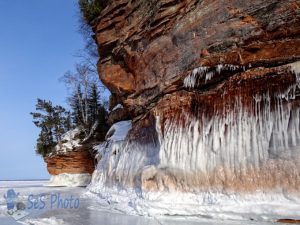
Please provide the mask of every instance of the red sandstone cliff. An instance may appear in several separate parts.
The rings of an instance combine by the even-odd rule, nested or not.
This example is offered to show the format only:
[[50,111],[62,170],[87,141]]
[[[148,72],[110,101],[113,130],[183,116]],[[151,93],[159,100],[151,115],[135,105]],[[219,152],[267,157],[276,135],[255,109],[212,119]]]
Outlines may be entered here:
[[[279,137],[275,122],[282,119],[276,115],[281,115],[284,109],[291,109],[287,113],[293,115],[299,106],[297,83],[298,64],[289,64],[300,60],[300,0],[257,0],[249,1],[227,0],[150,0],[146,1],[124,0],[111,0],[96,21],[93,28],[100,55],[98,69],[101,81],[109,88],[113,95],[115,105],[121,102],[129,112],[135,123],[127,139],[143,144],[150,143],[154,137],[154,118],[158,117],[163,137],[168,136],[170,120],[179,127],[194,129],[189,118],[193,117],[193,121],[199,121],[197,132],[205,131],[208,125],[203,121],[209,121],[233,118],[246,124],[248,118],[256,118],[255,126],[247,131],[251,135],[230,148],[228,141],[220,140],[224,148],[218,146],[214,138],[204,146],[214,146],[208,152],[208,159],[228,160],[228,164],[233,165],[232,161],[243,163],[230,167],[224,164],[218,167],[210,168],[208,174],[199,173],[195,175],[193,171],[184,171],[185,176],[197,176],[194,181],[184,182],[188,187],[180,186],[183,190],[192,187],[222,185],[232,189],[254,190],[258,187],[274,187],[278,185],[286,188],[298,189],[300,185],[300,165],[296,162],[284,159],[272,150],[274,146],[270,143]],[[166,175],[158,179],[157,171],[142,183],[146,189],[159,189],[159,183],[169,183],[169,187],[179,184],[178,177]],[[253,130],[260,136],[267,132],[267,126],[263,123],[272,117],[269,122],[274,124],[267,139],[267,149],[262,150],[258,142],[258,152],[246,151],[248,145],[256,149],[255,144],[248,140],[256,136]],[[239,124],[224,122],[223,137],[231,133]],[[209,127],[207,134],[218,136],[218,129]],[[299,123],[291,117],[287,123],[299,127]],[[285,99],[278,103],[277,96],[287,94]],[[246,150],[243,154],[234,152],[234,148]],[[237,128],[236,134],[244,135],[242,128]],[[228,157],[223,155],[228,146],[228,151],[232,150]],[[189,143],[197,143],[193,135]],[[259,159],[255,162],[247,159],[252,157]],[[295,92],[289,92],[289,88],[294,88]],[[273,116],[267,117],[265,111]],[[299,140],[295,138],[296,147]],[[293,131],[287,131],[289,136]],[[241,114],[240,118],[234,117]],[[287,143],[287,149],[291,144]],[[156,180],[162,178],[162,182]],[[259,126],[260,121],[263,125]]]
[[[275,0],[233,1],[161,0],[140,1],[120,0],[118,1],[109,1],[108,5],[102,12],[94,29],[101,58],[98,64],[98,68],[101,80],[115,94],[121,97],[123,101],[131,110],[133,117],[142,114],[155,106],[155,102],[166,94],[182,89],[183,80],[190,72],[194,68],[201,66],[215,66],[219,64],[231,64],[249,67],[273,67],[299,60],[300,44],[299,36],[300,28],[300,2],[295,0],[283,1]],[[203,50],[207,50],[208,54],[202,54]],[[218,76],[218,81],[225,78]]]

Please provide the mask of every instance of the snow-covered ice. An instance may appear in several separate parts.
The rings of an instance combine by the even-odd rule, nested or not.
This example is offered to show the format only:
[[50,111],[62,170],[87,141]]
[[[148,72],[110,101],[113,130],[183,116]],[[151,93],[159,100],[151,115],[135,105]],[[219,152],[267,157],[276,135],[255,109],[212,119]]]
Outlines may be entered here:
[[285,195],[279,192],[269,193],[258,192],[253,194],[241,194],[219,193],[208,192],[196,193],[168,192],[142,192],[136,189],[129,189],[107,188],[105,189],[94,186],[89,186],[90,193],[86,193],[87,196],[95,196],[101,206],[109,210],[113,210],[132,215],[148,216],[152,217],[169,216],[176,216],[180,215],[185,218],[193,220],[200,220],[204,218],[208,218],[216,220],[234,220],[246,222],[253,221],[260,222],[274,222],[279,219],[283,218],[296,219],[300,220],[300,198],[287,194]]
[[[242,201],[238,202],[234,205],[223,205],[223,212],[221,207],[213,206],[214,199],[210,199],[209,195],[205,196],[206,205],[201,207],[207,208],[207,212],[201,210],[200,204],[190,206],[196,211],[198,209],[200,213],[183,216],[179,214],[171,214],[163,216],[157,214],[152,216],[146,215],[142,216],[130,215],[124,213],[128,207],[132,207],[136,204],[136,207],[140,207],[144,204],[143,208],[138,209],[145,212],[151,208],[156,211],[167,210],[161,202],[167,199],[174,202],[174,208],[177,208],[177,213],[180,208],[176,203],[180,202],[183,200],[179,195],[169,196],[162,193],[149,193],[146,195],[137,197],[135,192],[136,199],[132,198],[134,193],[122,192],[116,193],[120,202],[113,202],[114,198],[108,198],[114,193],[102,193],[107,198],[102,198],[87,191],[86,189],[78,187],[73,188],[63,187],[47,187],[45,181],[28,181],[16,182],[18,181],[6,182],[0,181],[0,225],[14,225],[18,224],[31,225],[90,225],[98,224],[113,225],[177,225],[183,224],[190,225],[237,225],[241,224],[250,225],[269,225],[274,224],[263,220],[264,217],[270,215],[255,216],[258,211],[262,209],[261,202],[256,202],[253,199],[253,205],[248,205],[248,208],[244,206]],[[80,198],[80,205],[79,209],[59,209],[47,207],[45,210],[28,210],[30,215],[18,221],[16,221],[7,215],[5,201],[3,197],[8,188],[14,188],[15,191],[20,193],[21,196],[25,201],[30,194],[37,195],[44,193],[46,194],[46,204],[51,194],[59,193],[63,196],[67,196],[72,195]],[[278,212],[291,210],[293,208],[285,208],[284,202],[280,200],[276,205]],[[188,199],[192,199],[196,196],[191,195],[181,196]],[[270,205],[265,205],[265,214]],[[243,214],[239,215],[243,210],[249,210]],[[194,202],[199,201],[199,199],[194,199]],[[140,200],[140,206],[136,203]],[[183,210],[186,206],[182,205]],[[233,203],[236,200],[232,199]],[[168,210],[173,210],[173,207]],[[148,199],[146,202],[144,198]]]
[[50,180],[48,184],[48,186],[64,186],[71,187],[86,186],[90,183],[91,179],[91,175],[87,173],[75,174],[62,173],[62,174],[55,175],[51,175]]
[[[31,181],[7,182],[0,181],[0,225],[16,225],[20,224],[27,225],[82,225],[82,224],[87,225],[103,224],[108,225],[172,225],[182,224],[191,225],[236,225],[240,224],[251,225],[270,225],[274,223],[262,221],[258,222],[249,220],[241,222],[237,216],[236,219],[227,219],[224,215],[222,219],[216,219],[207,213],[202,215],[198,214],[187,216],[180,216],[180,214],[175,215],[163,216],[158,215],[154,216],[138,216],[128,215],[123,212],[125,208],[133,203],[123,201],[124,205],[120,202],[118,207],[116,202],[104,201],[100,201],[101,199],[83,188],[77,187],[73,188],[63,187],[46,187],[47,181]],[[80,205],[79,209],[60,209],[47,207],[43,210],[28,210],[29,214],[28,216],[18,221],[16,221],[7,214],[5,200],[3,196],[6,192],[8,188],[14,188],[15,191],[20,193],[20,196],[25,202],[30,194],[37,195],[45,193],[47,202],[51,194],[60,194],[63,196],[70,196],[79,197],[80,201]],[[165,195],[158,194],[154,195],[150,194],[152,199],[152,203],[154,203]],[[183,199],[175,199],[179,196],[174,196],[171,198],[175,201],[179,201]],[[156,206],[156,210],[159,211],[159,203],[157,202]],[[233,211],[238,209],[228,207],[228,209]],[[127,198],[119,194],[119,199],[123,198]],[[218,214],[218,209],[216,208],[215,213]],[[141,197],[139,201],[144,201]],[[199,206],[194,205],[195,209]],[[171,197],[166,195],[166,198]],[[160,206],[163,209],[162,203]],[[280,209],[280,204],[277,205]],[[121,206],[125,207],[123,210]]]
[[127,120],[129,121],[121,121],[114,124],[111,127],[107,133],[106,138],[107,141],[121,141],[125,139],[128,132],[131,129],[132,125],[131,120]]

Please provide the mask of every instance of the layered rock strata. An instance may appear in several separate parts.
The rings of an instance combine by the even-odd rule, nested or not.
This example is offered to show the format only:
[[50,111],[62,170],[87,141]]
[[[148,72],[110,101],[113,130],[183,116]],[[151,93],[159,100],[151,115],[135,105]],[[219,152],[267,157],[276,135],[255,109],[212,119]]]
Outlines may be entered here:
[[87,173],[92,174],[95,168],[94,164],[94,160],[90,153],[87,151],[73,151],[65,154],[60,154],[48,157],[45,157],[45,161],[47,164],[47,168],[50,175],[56,175],[64,173],[75,174],[83,173]]
[[300,181],[300,125],[299,120],[300,104],[299,97],[300,85],[299,81],[300,39],[300,2],[296,0],[213,1],[199,0],[154,0],[146,1],[121,0],[110,1],[97,20],[93,28],[101,57],[98,64],[100,78],[113,94],[115,104],[122,103],[133,120],[133,126],[122,146],[110,153],[106,151],[105,162],[102,162],[95,178],[108,185],[120,185],[126,187],[139,187],[145,190],[166,190],[197,191],[208,190],[249,191],[277,189],[299,193]]

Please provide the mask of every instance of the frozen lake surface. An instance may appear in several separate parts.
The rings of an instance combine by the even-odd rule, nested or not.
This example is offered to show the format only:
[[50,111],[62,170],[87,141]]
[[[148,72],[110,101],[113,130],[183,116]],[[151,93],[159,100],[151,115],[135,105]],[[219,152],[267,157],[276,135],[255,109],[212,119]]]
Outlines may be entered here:
[[[175,225],[183,224],[192,225],[196,224],[205,225],[216,225],[261,224],[273,224],[275,223],[248,221],[232,220],[216,220],[207,215],[183,216],[169,216],[159,217],[155,216],[149,217],[141,216],[127,215],[117,210],[112,209],[102,204],[96,196],[91,194],[86,194],[86,188],[47,187],[47,181],[0,181],[0,224],[3,225],[22,224],[29,225],[56,225],[65,224],[80,225],[85,224],[122,225]],[[29,215],[17,221],[7,214],[7,209],[6,200],[4,197],[9,189],[14,189],[15,193],[19,193],[18,200],[26,204]],[[73,199],[73,207],[70,209],[70,203],[66,208],[57,202],[59,198],[62,202],[68,199],[68,204],[71,198]],[[77,209],[74,204],[76,198],[80,203]],[[34,209],[34,203],[36,203],[36,209]],[[30,209],[27,207],[33,207]]]

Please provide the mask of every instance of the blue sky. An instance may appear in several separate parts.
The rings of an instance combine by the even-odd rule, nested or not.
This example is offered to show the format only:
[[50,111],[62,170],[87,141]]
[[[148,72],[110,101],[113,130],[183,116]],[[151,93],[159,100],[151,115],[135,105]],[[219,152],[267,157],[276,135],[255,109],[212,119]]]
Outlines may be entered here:
[[32,124],[32,119],[29,113],[35,110],[35,103],[37,97],[50,100],[55,104],[60,104],[66,106],[66,91],[64,85],[57,80],[68,70],[72,69],[77,60],[74,56],[77,50],[82,49],[84,45],[84,41],[81,35],[77,32],[78,28],[78,11],[76,7],[77,0],[0,0],[0,114],[0,180],[13,179],[30,179],[49,178],[43,158],[35,154],[34,146],[39,130]]

